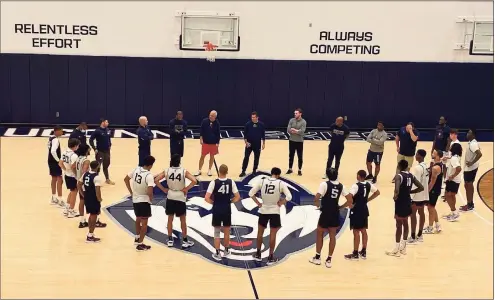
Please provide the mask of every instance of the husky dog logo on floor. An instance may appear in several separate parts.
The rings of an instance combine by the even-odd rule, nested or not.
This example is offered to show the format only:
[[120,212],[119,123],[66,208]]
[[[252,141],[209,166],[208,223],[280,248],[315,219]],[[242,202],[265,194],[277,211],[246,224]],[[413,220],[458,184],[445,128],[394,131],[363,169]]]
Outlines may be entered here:
[[[205,202],[204,197],[210,181],[202,181],[188,192],[187,212],[188,238],[195,242],[194,246],[182,251],[200,255],[212,262],[235,268],[258,268],[267,266],[265,262],[255,262],[251,256],[256,252],[256,241],[258,225],[258,207],[248,195],[251,187],[264,178],[270,177],[270,173],[258,172],[254,174],[250,174],[241,181],[235,181],[242,200],[232,205],[232,221],[230,245],[232,254],[218,263],[211,256],[215,252],[212,222],[212,205]],[[277,234],[277,242],[274,255],[281,261],[291,254],[311,247],[315,244],[317,223],[320,213],[313,204],[313,195],[304,188],[296,183],[284,178],[279,178],[287,183],[293,197],[280,211],[282,227]],[[152,208],[152,216],[149,220],[147,237],[165,245],[168,241],[165,208],[166,195],[159,189],[155,187]],[[120,202],[106,208],[110,215],[134,236],[135,218],[131,199],[127,197]],[[345,207],[340,214],[340,224],[337,237],[341,235],[347,226],[349,210]],[[262,248],[262,259],[267,260],[269,249],[269,228],[264,232]],[[174,239],[181,238],[181,228],[179,219],[174,217],[173,228]],[[180,249],[180,242],[175,239],[175,248]]]

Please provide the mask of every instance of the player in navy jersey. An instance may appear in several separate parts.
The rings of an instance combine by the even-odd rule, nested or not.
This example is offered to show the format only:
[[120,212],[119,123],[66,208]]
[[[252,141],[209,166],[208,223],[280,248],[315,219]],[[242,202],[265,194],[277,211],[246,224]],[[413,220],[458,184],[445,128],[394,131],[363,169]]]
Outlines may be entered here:
[[[336,244],[336,238],[337,230],[340,225],[340,209],[352,205],[353,198],[345,189],[345,188],[338,180],[338,172],[335,168],[326,169],[326,176],[329,181],[322,182],[314,198],[314,203],[316,207],[320,209],[321,213],[318,222],[316,244],[316,255],[308,261],[319,266],[321,263],[321,250],[323,246],[323,237],[326,230],[329,234],[329,253],[325,263],[326,267],[331,268],[331,260]],[[339,199],[342,194],[348,201],[344,204],[339,206]]]
[[86,242],[91,243],[96,243],[101,241],[101,239],[94,236],[94,232],[96,225],[97,218],[100,213],[101,209],[102,196],[101,193],[101,187],[104,181],[98,176],[100,165],[97,161],[92,161],[90,164],[91,171],[85,173],[80,180],[81,183],[80,188],[84,193],[84,200],[86,211],[89,215],[88,221],[89,225],[89,231],[86,238]]
[[443,176],[443,165],[442,163],[443,151],[439,150],[434,150],[432,156],[432,165],[429,170],[429,183],[428,187],[429,195],[428,209],[429,215],[429,225],[424,230],[425,234],[433,234],[433,224],[435,221],[435,228],[437,233],[441,232],[440,222],[439,224],[438,214],[435,207],[439,196],[440,196]]
[[[357,173],[357,180],[359,181],[351,186],[350,193],[353,197],[353,204],[351,208],[350,221],[350,229],[353,230],[354,240],[352,253],[344,256],[345,259],[356,260],[360,257],[366,260],[368,236],[367,233],[369,212],[367,203],[380,195],[380,191],[372,184],[365,181],[367,174],[365,170],[359,170]],[[362,250],[358,252],[360,241],[360,234],[362,241]]]
[[58,204],[62,207],[65,207],[65,204],[62,198],[62,186],[63,182],[62,175],[62,170],[59,164],[61,157],[61,151],[59,137],[63,135],[63,129],[59,126],[54,126],[54,135],[49,138],[48,145],[48,161],[49,173],[51,177],[51,193],[52,191],[51,204],[54,205]]
[[237,188],[235,182],[227,178],[228,168],[226,165],[222,164],[219,168],[219,178],[210,182],[205,197],[205,201],[208,203],[213,204],[212,225],[214,228],[214,239],[215,253],[211,256],[216,260],[221,260],[222,258],[220,251],[220,232],[223,227],[224,239],[224,257],[227,257],[231,253],[229,248],[230,240],[231,212],[231,204],[240,200],[240,196]]
[[[394,178],[395,187],[394,194],[395,208],[396,230],[396,245],[394,249],[386,252],[387,255],[396,256],[400,256],[400,254],[406,254],[406,245],[409,232],[408,220],[410,215],[412,214],[411,194],[417,193],[422,191],[425,189],[422,185],[412,174],[408,172],[409,165],[406,160],[400,160],[398,163],[397,168],[399,172]],[[416,189],[412,190],[413,183],[416,187]]]

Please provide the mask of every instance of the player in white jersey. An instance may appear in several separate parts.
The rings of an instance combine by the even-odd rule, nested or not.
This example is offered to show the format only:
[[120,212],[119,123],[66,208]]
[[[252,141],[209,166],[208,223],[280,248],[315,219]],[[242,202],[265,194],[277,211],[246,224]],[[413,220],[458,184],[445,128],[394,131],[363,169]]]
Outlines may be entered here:
[[78,213],[74,210],[77,193],[76,165],[76,163],[78,157],[75,152],[79,148],[80,141],[76,139],[69,139],[68,144],[69,149],[65,150],[62,155],[62,157],[59,162],[60,166],[65,173],[65,177],[66,186],[70,191],[70,192],[67,198],[67,205],[64,211],[64,215],[70,218],[78,217]]
[[456,210],[456,195],[458,191],[461,180],[461,167],[460,158],[462,155],[462,148],[460,144],[456,143],[450,147],[450,151],[452,155],[447,164],[447,178],[445,192],[445,198],[450,207],[451,213],[442,217],[448,220],[446,221],[454,222],[459,218],[459,214]]
[[134,211],[136,217],[135,226],[136,230],[134,242],[137,251],[148,251],[151,247],[143,243],[147,230],[148,218],[152,216],[151,211],[151,204],[153,197],[153,189],[155,186],[154,178],[150,171],[156,159],[152,156],[147,156],[143,161],[143,166],[136,168],[126,175],[124,179],[125,184],[132,198]]
[[[187,193],[197,182],[196,178],[185,169],[180,166],[181,162],[180,154],[173,154],[171,157],[170,168],[167,169],[155,176],[155,183],[163,192],[167,194],[166,206],[165,208],[168,218],[167,227],[169,240],[168,238],[167,246],[171,247],[174,245],[173,236],[173,225],[174,215],[180,218],[182,234],[182,247],[187,248],[192,246],[195,244],[187,238],[186,207]],[[162,185],[160,181],[166,177],[167,189]],[[191,182],[186,187],[186,178]]]
[[[276,244],[276,232],[281,228],[280,207],[292,199],[292,196],[287,184],[279,179],[281,174],[281,169],[274,167],[271,171],[271,178],[265,178],[253,186],[249,193],[249,195],[258,206],[259,208],[259,215],[257,241],[257,252],[253,256],[254,260],[261,261],[261,249],[264,231],[267,227],[268,223],[270,223],[270,244],[269,255],[267,265],[274,264],[277,260],[273,255]],[[257,199],[256,194],[261,190],[261,202]],[[285,199],[281,198],[282,193],[285,197]]]
[[464,184],[466,192],[467,205],[461,206],[460,209],[461,212],[465,212],[474,210],[474,204],[473,200],[474,192],[474,183],[478,169],[479,165],[479,160],[482,156],[482,154],[478,143],[476,139],[476,132],[474,129],[470,129],[467,134],[467,138],[469,142],[465,157],[464,180]]
[[[456,129],[452,129],[450,130],[449,141],[450,141],[447,146],[447,151],[444,152],[442,160],[444,164],[445,165],[443,175],[444,173],[444,178],[445,180],[448,173],[446,167],[449,163],[450,158],[452,157],[451,148],[454,144],[459,144],[460,146],[460,142],[458,139],[458,130]],[[443,202],[447,202],[445,195],[441,197],[444,198]]]
[[[429,202],[429,193],[428,188],[424,188],[424,190],[418,193],[412,194],[412,213],[410,218],[411,222],[411,237],[406,241],[410,244],[414,244],[417,242],[422,242],[423,238],[422,234],[423,232],[425,221],[425,213],[424,208]],[[411,172],[418,182],[422,184],[423,187],[428,187],[429,181],[429,174],[428,167],[424,161],[427,153],[424,149],[419,149],[416,154],[415,158],[418,163],[419,164],[411,168]],[[419,214],[419,226],[416,237],[417,213]]]

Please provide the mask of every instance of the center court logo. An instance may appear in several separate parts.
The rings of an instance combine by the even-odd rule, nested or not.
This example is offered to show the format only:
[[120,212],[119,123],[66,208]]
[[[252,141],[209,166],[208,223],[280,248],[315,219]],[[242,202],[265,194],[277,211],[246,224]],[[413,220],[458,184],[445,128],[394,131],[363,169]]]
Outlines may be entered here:
[[[202,181],[188,192],[187,211],[188,238],[196,242],[194,246],[182,251],[189,253],[200,255],[211,262],[235,268],[250,269],[266,267],[266,262],[257,262],[252,259],[252,254],[256,252],[256,242],[258,223],[258,208],[253,201],[249,198],[248,193],[252,186],[264,178],[271,176],[267,173],[260,172],[246,176],[242,181],[236,182],[242,200],[232,205],[231,249],[233,254],[218,263],[211,257],[215,250],[213,244],[212,205],[205,202],[204,198],[209,181]],[[292,201],[281,207],[281,217],[282,227],[277,234],[277,243],[274,254],[282,261],[291,254],[313,246],[315,242],[317,224],[320,212],[312,205],[314,196],[303,187],[287,179],[281,178],[288,185],[293,197]],[[168,239],[167,234],[165,208],[166,195],[155,187],[152,209],[152,216],[149,220],[147,237],[165,245]],[[110,215],[129,232],[134,234],[135,220],[131,199],[127,197],[120,202],[106,208]],[[348,224],[349,209],[345,208],[340,211],[340,224],[337,237],[341,235]],[[269,229],[266,229],[263,238],[262,257],[265,261],[268,256],[269,244]],[[179,239],[181,230],[179,218],[175,218],[173,225],[174,238]],[[176,239],[175,247],[180,250],[180,244]]]

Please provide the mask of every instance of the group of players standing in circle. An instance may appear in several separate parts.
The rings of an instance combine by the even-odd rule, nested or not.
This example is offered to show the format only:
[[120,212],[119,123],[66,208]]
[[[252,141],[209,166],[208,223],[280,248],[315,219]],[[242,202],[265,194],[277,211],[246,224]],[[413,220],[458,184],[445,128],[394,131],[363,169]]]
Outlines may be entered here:
[[[426,150],[415,150],[419,134],[411,122],[397,132],[396,139],[398,156],[397,173],[393,180],[395,184],[394,193],[396,228],[396,246],[385,254],[397,256],[406,254],[406,245],[424,241],[421,233],[432,233],[441,231],[435,206],[445,180],[445,199],[452,212],[443,218],[454,223],[460,216],[456,208],[456,196],[460,182],[462,148],[457,138],[457,131],[448,129],[442,116],[437,128],[435,140],[431,151],[432,161],[429,168],[425,162]],[[350,260],[366,259],[368,238],[367,232],[369,212],[367,203],[380,195],[380,191],[374,186],[377,181],[387,134],[381,121],[368,136],[367,141],[371,144],[366,161],[368,172],[361,170],[356,173],[357,182],[348,190],[338,181],[338,171],[349,129],[344,123],[340,116],[331,127],[332,140],[329,146],[329,154],[325,176],[326,181],[321,183],[314,199],[314,205],[321,210],[316,237],[316,254],[309,261],[320,266],[324,234],[329,231],[329,253],[325,261],[326,267],[331,267],[332,257],[336,243],[337,230],[340,226],[340,210],[346,207],[350,208],[350,226],[353,232],[353,252],[344,257]],[[51,203],[64,208],[64,214],[69,218],[80,217],[79,228],[89,227],[86,242],[101,242],[94,234],[95,227],[107,227],[98,218],[101,208],[103,180],[98,175],[101,163],[106,158],[97,155],[98,160],[90,162],[89,158],[91,148],[79,138],[69,138],[68,149],[62,154],[58,138],[63,134],[62,128],[56,125],[53,136],[49,138],[48,164],[50,169],[52,193]],[[167,227],[169,239],[166,245],[174,247],[173,230],[174,216],[180,218],[183,249],[195,245],[187,236],[186,203],[188,191],[197,184],[197,178],[180,166],[182,154],[172,154],[169,168],[154,176],[151,171],[156,159],[150,155],[140,157],[139,166],[126,175],[124,181],[133,201],[136,230],[134,241],[137,251],[145,251],[151,248],[143,243],[147,230],[148,219],[151,215],[151,205],[155,185],[167,195],[165,211],[168,218]],[[265,178],[253,186],[249,195],[259,208],[257,251],[252,257],[260,262],[264,231],[270,224],[270,236],[268,266],[278,261],[274,255],[277,231],[281,228],[280,208],[293,198],[285,182],[280,180],[281,170],[275,167],[271,171],[271,178]],[[230,256],[231,204],[240,200],[239,192],[234,181],[227,178],[228,166],[220,165],[218,172],[219,178],[210,182],[204,200],[212,205],[212,225],[214,229],[215,252],[211,256],[217,260]],[[469,143],[465,164],[464,179],[468,204],[461,207],[461,212],[474,210],[473,198],[474,182],[481,154],[474,130],[469,130],[467,136]],[[298,175],[302,175],[302,142],[300,136],[304,136],[306,124],[302,117],[302,112],[299,108],[295,113],[295,118],[289,122],[288,133],[296,136],[297,141],[289,141],[289,170],[286,174],[291,174],[295,151],[299,159]],[[66,186],[70,191],[65,204],[62,198],[62,169],[65,173]],[[428,226],[424,229],[426,205],[429,212]],[[222,228],[224,236],[224,248],[221,254],[220,239]],[[79,190],[80,201],[77,213],[74,207]],[[107,169],[109,164],[111,143],[108,139],[108,156]],[[343,195],[347,201],[339,206],[339,199]],[[419,230],[416,236],[417,217],[419,213]],[[105,169],[106,183],[112,184]],[[414,158],[418,163],[410,173]],[[84,216],[84,207],[89,215],[88,222]],[[409,218],[411,222],[411,234],[409,238]],[[372,173],[372,163],[375,163],[375,174]],[[168,183],[166,189],[162,184],[163,179]],[[83,134],[85,128],[77,128]],[[331,164],[335,158],[335,168]],[[247,164],[243,163],[243,173]],[[257,196],[259,192],[262,203]]]

